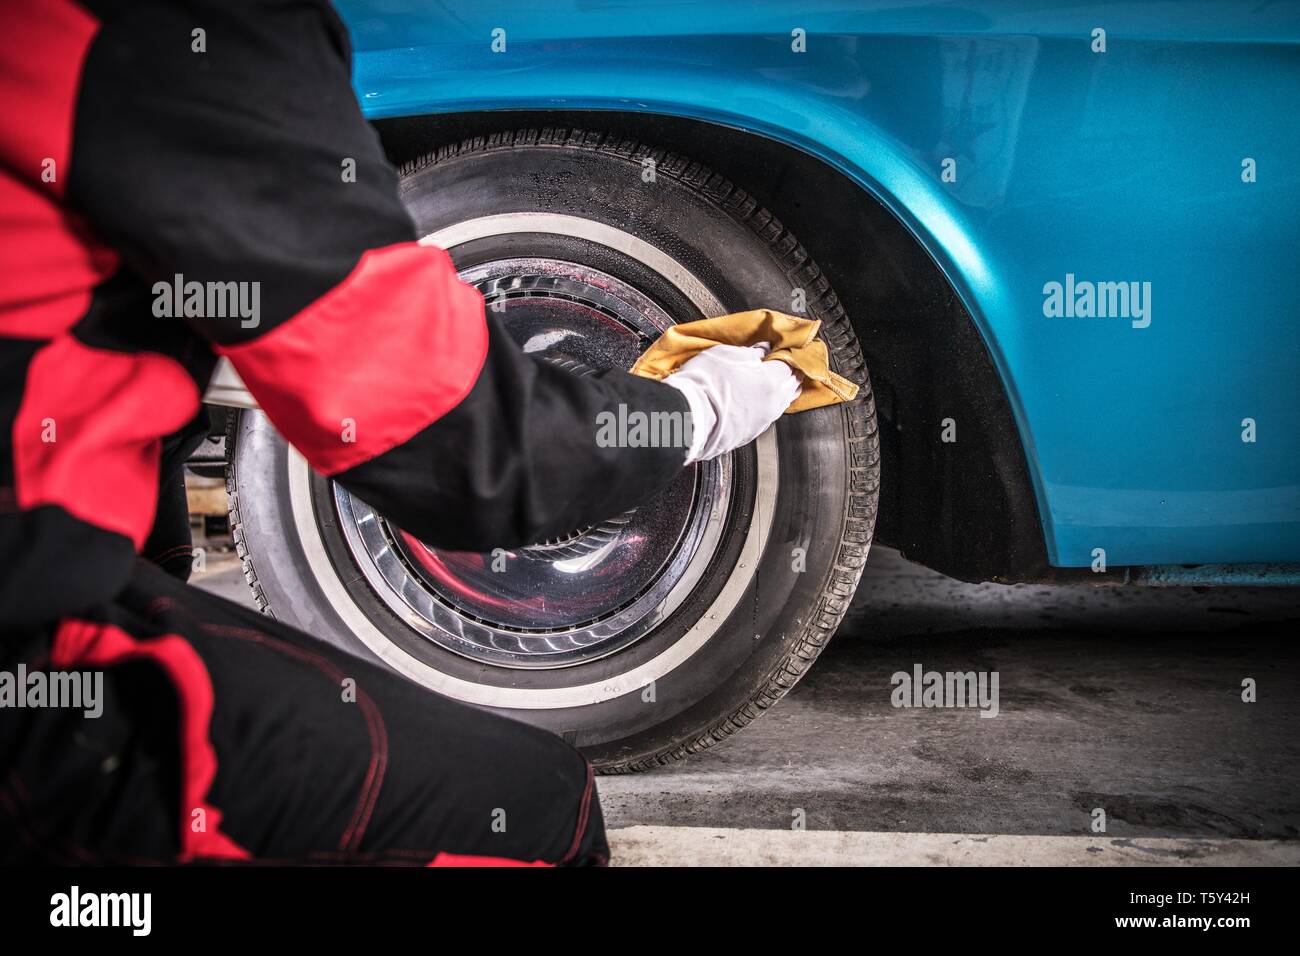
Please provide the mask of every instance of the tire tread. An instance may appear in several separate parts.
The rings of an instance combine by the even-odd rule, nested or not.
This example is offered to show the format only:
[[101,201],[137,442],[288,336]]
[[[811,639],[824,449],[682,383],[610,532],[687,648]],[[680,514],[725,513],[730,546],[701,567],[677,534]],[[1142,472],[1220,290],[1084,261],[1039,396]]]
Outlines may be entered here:
[[[625,773],[651,769],[691,756],[737,733],[786,695],[810,668],[845,616],[867,559],[878,508],[880,450],[874,402],[864,357],[848,316],[828,280],[806,250],[773,213],[729,180],[690,158],[617,135],[575,128],[541,127],[495,133],[446,144],[399,166],[401,177],[465,156],[524,147],[595,150],[639,164],[645,159],[654,158],[656,174],[674,178],[755,234],[769,246],[793,286],[806,290],[808,312],[823,320],[822,334],[832,348],[838,371],[860,386],[859,394],[847,409],[848,431],[849,499],[836,557],[821,590],[817,605],[791,640],[789,649],[743,703],[687,740],[598,769],[603,773]],[[260,610],[273,616],[243,537],[233,467],[228,465],[227,478],[231,528],[243,569]],[[234,441],[228,436],[227,449],[233,449]]]

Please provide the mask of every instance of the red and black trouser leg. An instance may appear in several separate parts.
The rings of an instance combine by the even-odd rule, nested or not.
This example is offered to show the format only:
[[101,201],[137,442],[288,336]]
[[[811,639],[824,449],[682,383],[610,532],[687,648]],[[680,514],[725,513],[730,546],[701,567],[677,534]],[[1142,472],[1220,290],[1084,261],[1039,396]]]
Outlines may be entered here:
[[327,864],[601,864],[609,855],[590,766],[572,747],[547,732],[438,697],[376,666],[334,650],[266,617],[190,587],[141,561],[128,587],[111,605],[7,644],[3,669],[13,672],[19,660],[32,669],[102,671],[102,713],[97,718],[69,708],[0,708],[0,857],[69,863],[207,861]]

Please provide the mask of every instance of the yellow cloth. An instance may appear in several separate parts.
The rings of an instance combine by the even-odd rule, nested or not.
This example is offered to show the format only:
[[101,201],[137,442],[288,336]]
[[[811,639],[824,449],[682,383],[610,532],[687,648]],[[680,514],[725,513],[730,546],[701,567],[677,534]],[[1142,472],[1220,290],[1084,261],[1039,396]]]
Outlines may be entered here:
[[771,350],[765,359],[785,362],[803,376],[801,393],[785,412],[791,413],[853,400],[859,390],[856,384],[830,370],[827,346],[816,337],[821,321],[801,318],[766,309],[758,309],[680,324],[670,328],[643,353],[631,369],[632,374],[657,380],[665,378],[688,360],[713,345],[752,346],[764,341],[770,343]]

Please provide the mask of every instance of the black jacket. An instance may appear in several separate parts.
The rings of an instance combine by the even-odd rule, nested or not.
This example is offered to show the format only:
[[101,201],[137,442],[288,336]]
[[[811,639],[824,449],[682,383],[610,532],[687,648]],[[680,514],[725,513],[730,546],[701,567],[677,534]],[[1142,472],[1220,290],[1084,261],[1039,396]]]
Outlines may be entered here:
[[[347,33],[328,3],[317,0],[40,0],[2,0],[0,84],[9,113],[0,140],[0,381],[0,627],[46,621],[104,599],[120,589],[154,521],[162,441],[193,423],[218,353],[228,355],[276,427],[308,460],[406,529],[437,546],[473,550],[515,546],[611,517],[663,487],[682,465],[682,448],[599,448],[595,438],[600,411],[686,411],[677,390],[619,372],[579,378],[525,355],[485,314],[479,293],[460,283],[446,253],[416,244],[414,226],[397,198],[395,174],[352,94]],[[245,292],[243,312],[222,298],[225,289]],[[217,289],[217,298],[191,299],[185,289]]]

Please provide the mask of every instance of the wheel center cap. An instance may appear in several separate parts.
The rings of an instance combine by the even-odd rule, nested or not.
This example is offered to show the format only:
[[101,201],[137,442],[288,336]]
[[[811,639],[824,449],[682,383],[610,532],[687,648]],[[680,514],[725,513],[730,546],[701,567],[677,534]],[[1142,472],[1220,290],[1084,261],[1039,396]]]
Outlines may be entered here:
[[[446,648],[487,663],[518,667],[569,666],[612,653],[640,638],[672,612],[702,575],[718,541],[729,495],[729,459],[688,467],[654,500],[600,523],[511,551],[461,553],[432,547],[392,526],[346,492],[336,491],[342,524],[367,554],[383,587],[376,588],[409,624]],[[673,321],[653,300],[615,277],[573,263],[544,259],[500,259],[462,271],[461,279],[481,290],[490,313],[527,352],[581,375],[628,366]]]

